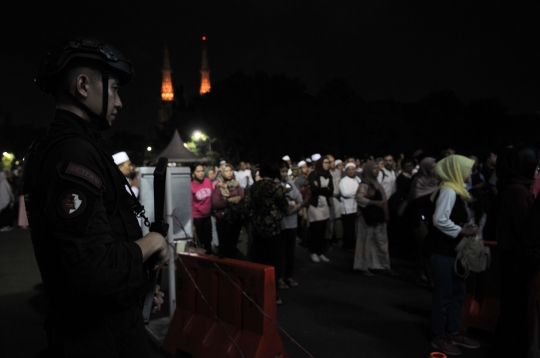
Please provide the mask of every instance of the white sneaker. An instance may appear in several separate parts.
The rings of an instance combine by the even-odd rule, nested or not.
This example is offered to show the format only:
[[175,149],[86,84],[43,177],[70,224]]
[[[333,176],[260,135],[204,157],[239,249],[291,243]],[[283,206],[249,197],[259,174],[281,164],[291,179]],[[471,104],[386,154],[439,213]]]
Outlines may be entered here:
[[318,263],[321,261],[321,260],[317,254],[316,253],[312,253],[311,256],[312,261]]
[[329,262],[330,261],[326,256],[321,254],[320,257],[319,255],[321,261],[325,262]]

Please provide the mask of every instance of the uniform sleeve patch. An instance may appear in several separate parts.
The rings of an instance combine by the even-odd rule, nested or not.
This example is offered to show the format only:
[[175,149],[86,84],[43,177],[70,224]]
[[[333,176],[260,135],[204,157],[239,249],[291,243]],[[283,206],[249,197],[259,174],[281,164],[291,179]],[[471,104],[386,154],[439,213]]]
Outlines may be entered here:
[[86,180],[91,183],[99,189],[100,189],[102,184],[102,180],[95,174],[90,170],[80,165],[75,164],[70,162],[66,170],[66,173],[72,175],[77,176]]
[[71,189],[64,192],[60,197],[58,203],[58,207],[60,215],[66,218],[72,218],[78,216],[83,213],[86,207],[87,200],[85,196],[78,190]]

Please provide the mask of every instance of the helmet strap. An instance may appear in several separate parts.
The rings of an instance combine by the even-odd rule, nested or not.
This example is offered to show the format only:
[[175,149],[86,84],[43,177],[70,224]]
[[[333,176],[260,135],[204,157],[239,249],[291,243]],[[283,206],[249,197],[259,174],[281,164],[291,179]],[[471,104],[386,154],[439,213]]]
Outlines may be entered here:
[[102,117],[106,119],[108,108],[108,90],[109,80],[110,76],[108,71],[102,71],[102,84],[103,88],[102,95],[102,112],[100,117]]

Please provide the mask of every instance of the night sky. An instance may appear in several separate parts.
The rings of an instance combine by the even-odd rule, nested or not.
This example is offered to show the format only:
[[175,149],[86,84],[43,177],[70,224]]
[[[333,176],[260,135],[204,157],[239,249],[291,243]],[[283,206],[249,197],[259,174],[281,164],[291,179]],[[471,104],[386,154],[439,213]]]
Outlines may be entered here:
[[110,1],[28,2],[0,15],[0,32],[2,48],[0,59],[0,109],[11,114],[14,122],[46,126],[53,112],[53,98],[41,92],[32,81],[47,43],[69,34],[87,34],[105,38],[121,49],[135,64],[136,75],[132,83],[121,91],[124,108],[113,125],[116,130],[127,129],[141,133],[155,123],[160,97],[161,72],[164,45],[168,44],[175,88],[183,86],[187,99],[198,93],[202,46],[201,37],[206,36],[212,83],[239,71],[249,74],[261,70],[270,74],[284,74],[301,80],[314,95],[327,80],[346,78],[356,93],[366,100],[391,99],[405,102],[416,101],[433,91],[451,89],[464,101],[489,97],[498,97],[511,114],[531,114],[540,111],[540,32],[537,5],[500,4],[484,1],[465,2],[447,1],[417,2],[392,0],[340,1],[305,0],[271,1],[233,1],[229,0],[157,1],[145,7],[129,2]]

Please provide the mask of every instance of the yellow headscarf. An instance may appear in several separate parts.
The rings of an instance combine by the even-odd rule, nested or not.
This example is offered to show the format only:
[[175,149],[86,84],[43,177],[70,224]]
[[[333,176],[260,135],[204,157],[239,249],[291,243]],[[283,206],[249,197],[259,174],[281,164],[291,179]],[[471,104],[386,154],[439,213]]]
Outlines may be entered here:
[[466,189],[465,181],[470,174],[475,161],[460,155],[451,155],[439,161],[438,161],[434,169],[434,172],[436,176],[441,183],[435,192],[431,195],[431,199],[433,202],[441,187],[447,187],[452,189],[465,201],[470,201],[471,199],[469,192]]

